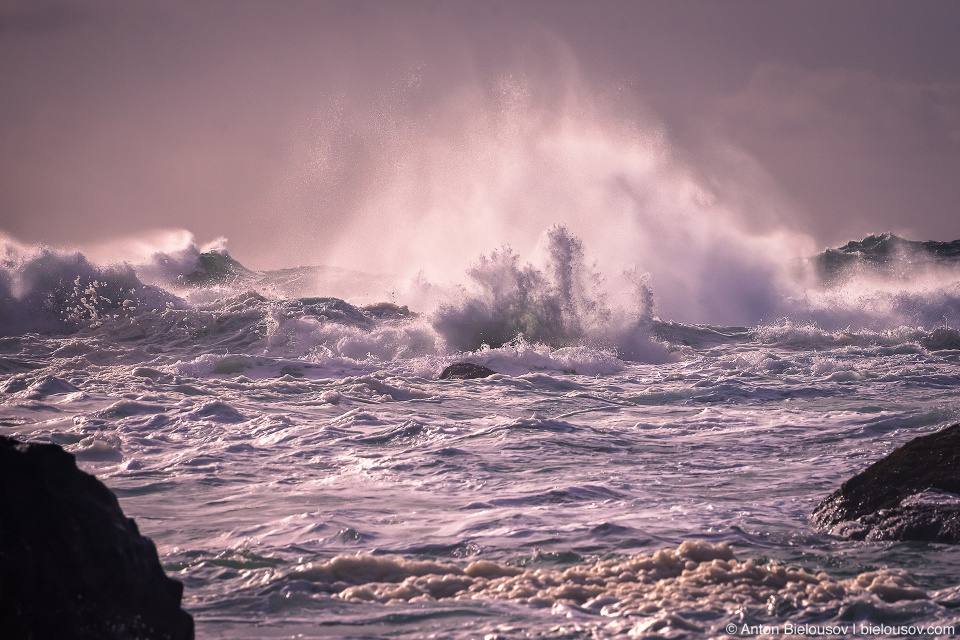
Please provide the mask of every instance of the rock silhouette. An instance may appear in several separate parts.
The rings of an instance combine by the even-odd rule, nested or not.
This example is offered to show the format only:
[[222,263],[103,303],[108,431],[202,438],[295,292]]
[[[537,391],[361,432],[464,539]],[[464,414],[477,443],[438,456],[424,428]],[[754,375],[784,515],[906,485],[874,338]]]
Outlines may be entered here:
[[960,423],[929,435],[915,438],[849,480],[816,507],[812,518],[821,527],[848,538],[878,540],[911,540],[960,544],[960,492]]
[[54,444],[23,443],[0,435],[0,617],[4,638],[30,640],[65,638],[81,640],[193,640],[193,618],[179,607],[184,586],[165,575],[153,542],[140,534],[134,521],[125,517],[114,494],[96,478],[78,469],[73,456]]
[[456,362],[446,367],[440,374],[439,379],[469,379],[484,378],[497,373],[486,367],[472,363],[466,362]]

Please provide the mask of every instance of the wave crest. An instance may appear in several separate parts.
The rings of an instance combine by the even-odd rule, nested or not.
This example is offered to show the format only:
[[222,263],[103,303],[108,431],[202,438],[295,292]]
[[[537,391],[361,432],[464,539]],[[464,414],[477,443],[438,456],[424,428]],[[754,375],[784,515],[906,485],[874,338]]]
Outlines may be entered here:
[[132,268],[126,265],[100,268],[92,264],[80,253],[61,252],[42,247],[24,251],[9,244],[5,246],[6,257],[0,271],[0,335],[17,335],[29,332],[67,332],[111,318],[124,317],[147,310],[159,310],[178,304],[178,299],[164,290],[142,283]]
[[466,272],[473,289],[461,288],[457,300],[442,305],[433,313],[432,324],[451,349],[473,352],[486,346],[496,348],[522,340],[558,348],[580,345],[614,349],[622,358],[659,362],[669,359],[666,348],[651,337],[650,325],[653,309],[653,297],[645,277],[635,271],[623,274],[634,290],[627,306],[611,306],[604,278],[588,263],[582,241],[571,235],[563,225],[554,225],[545,234],[546,267],[541,269],[529,263],[521,264],[519,255],[507,246],[481,258]]

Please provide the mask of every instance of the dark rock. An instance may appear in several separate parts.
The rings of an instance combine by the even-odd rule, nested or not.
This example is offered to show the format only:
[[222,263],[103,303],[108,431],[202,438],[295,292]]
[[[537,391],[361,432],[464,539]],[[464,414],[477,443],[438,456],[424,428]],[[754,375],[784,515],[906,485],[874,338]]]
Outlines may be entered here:
[[399,306],[393,303],[387,302],[382,302],[364,306],[360,308],[362,312],[374,318],[382,320],[387,319],[400,319],[412,317],[418,317],[418,314],[411,312],[407,306]]
[[134,521],[125,517],[114,494],[96,478],[78,469],[73,456],[54,444],[26,444],[0,436],[0,617],[4,638],[31,640],[66,638],[81,640],[188,640],[194,637],[192,617],[180,608],[183,585],[165,575],[154,544],[140,534]]
[[304,372],[299,366],[295,365],[285,365],[280,369],[278,377],[282,377],[288,375],[295,378],[301,378],[305,376]]
[[224,250],[213,251],[200,253],[198,257],[199,268],[188,274],[178,275],[178,281],[195,286],[207,286],[213,284],[229,284],[237,282],[251,274],[250,270],[234,259]]
[[469,379],[484,378],[497,373],[486,367],[472,363],[466,362],[457,362],[446,367],[440,374],[439,379]]
[[960,423],[935,433],[912,440],[852,478],[817,506],[813,513],[813,520],[822,528],[830,528],[834,533],[855,539],[894,540],[914,540],[958,544],[960,540],[960,495]]
[[921,541],[957,544],[960,540],[960,502],[953,504],[910,504],[880,511],[862,516],[854,521],[841,522],[832,529],[832,533],[856,540],[872,540]]
[[823,282],[827,284],[835,284],[858,272],[877,273],[898,277],[917,269],[938,265],[955,265],[960,259],[960,240],[949,242],[928,241],[924,242],[907,240],[891,234],[887,233],[879,235],[871,235],[859,241],[852,241],[841,247],[827,250],[809,260]]
[[338,323],[357,326],[372,326],[374,321],[358,308],[339,298],[327,297],[307,297],[298,299],[295,304],[300,305],[303,315],[326,319]]

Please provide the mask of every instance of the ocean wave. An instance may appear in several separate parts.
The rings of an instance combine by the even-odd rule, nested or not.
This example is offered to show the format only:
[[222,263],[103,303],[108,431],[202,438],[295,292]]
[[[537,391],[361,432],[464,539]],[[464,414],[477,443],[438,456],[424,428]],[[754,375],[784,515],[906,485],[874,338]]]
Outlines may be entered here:
[[662,363],[671,359],[665,347],[652,338],[650,327],[653,309],[653,295],[644,277],[635,275],[631,309],[610,305],[602,276],[587,265],[584,245],[561,225],[555,225],[546,234],[547,267],[541,270],[530,264],[520,265],[520,256],[507,247],[493,252],[489,257],[483,256],[466,272],[473,286],[469,289],[464,288],[455,301],[440,306],[433,314],[432,324],[448,346],[458,350],[473,351],[487,346],[497,348],[518,340],[558,347],[581,345],[612,349],[623,359]]
[[[874,236],[832,251],[846,262],[816,284],[799,277],[788,291],[778,279],[780,303],[765,306],[770,317],[752,328],[680,323],[657,317],[659,296],[651,287],[651,277],[635,269],[609,278],[598,272],[583,242],[559,224],[544,233],[540,262],[525,262],[508,246],[479,257],[465,275],[465,283],[449,287],[420,282],[433,292],[418,314],[394,302],[360,305],[333,296],[277,297],[274,274],[249,270],[228,254],[223,241],[200,248],[191,239],[182,246],[152,253],[135,264],[96,265],[81,253],[26,246],[5,239],[0,264],[0,335],[95,333],[113,343],[163,344],[163,351],[193,359],[202,355],[287,357],[354,366],[363,362],[412,361],[420,373],[454,357],[500,370],[518,372],[545,369],[583,373],[609,371],[615,360],[662,364],[684,358],[688,349],[748,340],[793,349],[860,347],[919,348],[939,351],[960,349],[960,276],[954,243],[913,243],[891,236]],[[110,344],[88,349],[77,343],[77,357],[102,358],[110,355]],[[829,250],[813,261],[833,264]],[[730,289],[731,304],[743,296]]]
[[761,344],[799,350],[832,349],[846,347],[873,348],[898,348],[899,352],[915,351],[922,348],[932,351],[960,349],[960,330],[943,326],[927,329],[921,326],[906,326],[902,325],[887,329],[855,328],[850,327],[834,330],[824,328],[813,322],[796,322],[787,318],[775,323],[761,325],[752,331],[752,338]]
[[[687,540],[674,549],[662,549],[649,555],[605,559],[559,568],[548,566],[525,567],[478,558],[466,564],[369,554],[339,555],[327,561],[307,562],[292,567],[270,567],[254,571],[242,592],[249,595],[302,590],[357,604],[378,604],[391,607],[447,601],[463,603],[504,601],[573,618],[588,626],[601,619],[607,631],[639,636],[651,633],[683,632],[718,633],[751,620],[762,620],[766,625],[803,624],[856,607],[860,622],[888,623],[946,611],[904,571],[884,569],[863,572],[851,578],[838,578],[785,565],[738,559],[727,544]],[[730,619],[741,621],[731,626]]]
[[127,265],[101,268],[91,263],[79,252],[62,252],[40,247],[25,250],[7,243],[0,273],[0,335],[17,335],[30,332],[69,332],[107,320],[129,316],[145,310],[157,311],[175,306],[180,302],[177,297],[162,289],[145,284],[138,279],[133,269]]

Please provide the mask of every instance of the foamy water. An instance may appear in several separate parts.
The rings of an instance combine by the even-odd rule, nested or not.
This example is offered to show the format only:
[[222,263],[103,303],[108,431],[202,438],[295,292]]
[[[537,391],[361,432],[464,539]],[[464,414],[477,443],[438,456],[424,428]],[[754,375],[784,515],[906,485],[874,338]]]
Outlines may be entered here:
[[[751,327],[680,323],[660,313],[654,281],[636,273],[629,290],[618,290],[589,258],[590,246],[564,227],[549,228],[538,265],[505,248],[476,261],[457,288],[420,280],[434,306],[408,308],[399,296],[390,304],[360,307],[311,289],[315,268],[260,274],[235,265],[221,247],[186,247],[116,267],[81,255],[10,244],[1,278],[0,423],[8,435],[62,444],[118,494],[125,512],[157,543],[166,570],[186,584],[185,599],[201,638],[338,637],[696,637],[741,636],[764,626],[958,626],[960,551],[944,545],[848,542],[815,530],[808,513],[843,481],[898,445],[959,420],[960,336],[955,278],[918,276],[895,279],[872,273],[827,286],[800,279],[777,293],[778,317]],[[465,359],[499,372],[481,380],[438,380],[442,367]]]

